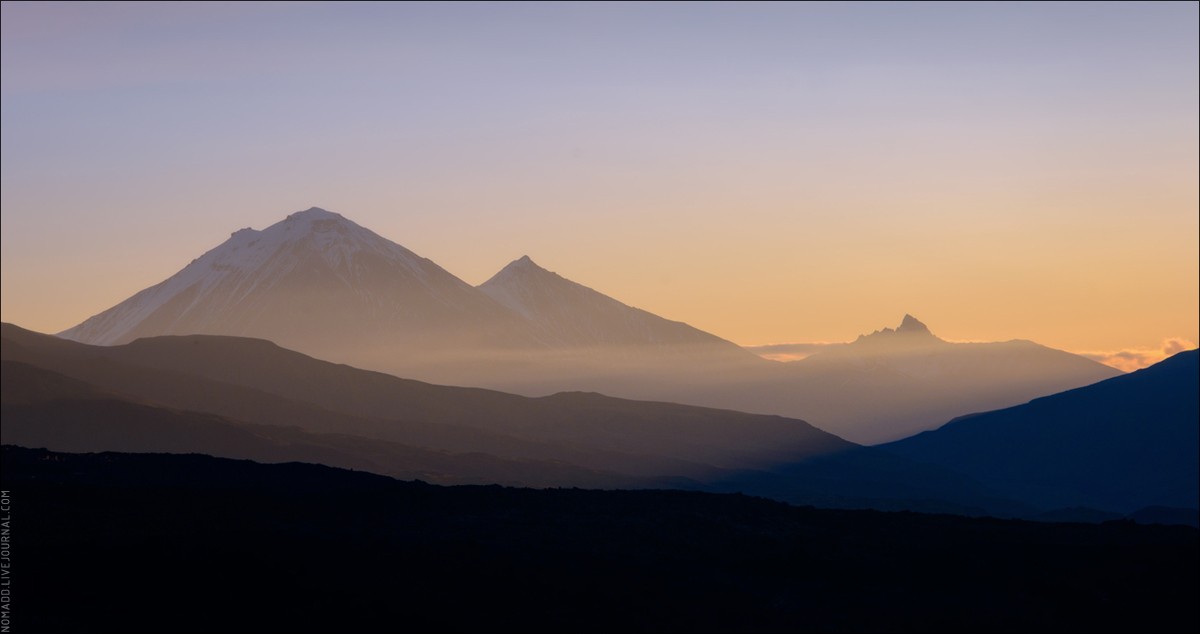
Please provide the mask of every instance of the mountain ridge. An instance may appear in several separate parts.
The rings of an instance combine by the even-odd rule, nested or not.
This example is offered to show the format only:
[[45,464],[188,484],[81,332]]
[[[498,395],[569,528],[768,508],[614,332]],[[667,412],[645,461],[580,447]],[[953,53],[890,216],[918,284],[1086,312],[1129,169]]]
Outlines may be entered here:
[[[1195,631],[1198,551],[1196,529],[1178,526],[1139,526],[1129,522],[1054,524],[922,514],[827,510],[792,506],[749,496],[673,491],[530,490],[499,487],[440,487],[308,464],[261,464],[196,455],[68,454],[5,446],[1,463],[5,485],[22,492],[22,558],[33,563],[22,575],[25,600],[19,618],[32,631],[90,631],[98,614],[116,631],[323,631],[704,632],[1051,631]],[[96,589],[112,586],[140,599],[117,602]],[[221,589],[223,610],[212,610],[212,589]],[[300,558],[316,546],[321,556]]]
[[1200,350],[1182,352],[1146,368],[1090,385],[1039,398],[1011,408],[960,416],[938,428],[879,447],[895,454],[963,472],[1009,495],[1048,507],[1079,505],[1126,514],[1150,506],[1196,508],[1200,495],[1200,459],[1196,450],[1200,437]]
[[[632,401],[582,392],[531,398],[479,389],[432,385],[314,359],[265,341],[206,335],[159,337],[111,347],[89,346],[4,325],[1,357],[73,378],[152,407],[179,409],[253,425],[290,426],[310,434],[345,434],[428,450],[488,454],[508,463],[470,461],[477,475],[481,466],[498,469],[560,462],[559,474],[639,481],[679,481],[679,486],[727,491],[760,491],[778,499],[822,505],[919,509],[968,514],[1023,514],[1026,506],[999,498],[961,478],[843,440],[799,420],[659,402]],[[6,427],[2,435],[21,432],[22,444],[65,438],[53,433],[81,425],[79,410],[54,405],[14,410],[5,420],[25,425]],[[333,442],[338,452],[354,451],[357,459],[380,460],[367,442]],[[332,440],[303,436],[303,444],[330,448]],[[144,408],[141,420],[152,420]],[[548,482],[545,472],[535,481]]]
[[564,391],[596,391],[622,398],[666,401],[802,419],[864,444],[891,441],[966,412],[997,409],[1113,376],[1117,371],[1081,357],[1031,344],[960,344],[942,341],[910,313],[900,323],[794,363],[781,364],[763,359],[720,337],[634,307],[538,266],[527,254],[508,264],[478,287],[473,287],[432,262],[330,211],[310,207],[262,230],[242,229],[165,281],[142,291],[59,335],[86,343],[110,345],[153,336],[205,334],[260,338],[319,358],[444,385],[471,385],[534,397]]
[[465,343],[490,346],[516,343],[534,348],[540,345],[510,313],[437,264],[333,212],[314,207],[288,216],[262,230],[242,229],[165,280],[59,334],[63,338],[100,345],[126,343],[140,337],[167,334],[223,334],[266,338],[286,346],[322,350],[337,349],[326,340],[335,339],[345,346],[369,345],[380,338],[397,339],[411,345],[422,345],[439,332],[446,341],[461,338]]
[[728,354],[737,354],[742,350],[735,344],[681,322],[669,320],[628,305],[538,265],[527,254],[508,264],[486,281],[477,287],[493,299],[534,323],[558,345],[573,348],[581,347],[650,345],[655,347],[680,345],[725,347]]

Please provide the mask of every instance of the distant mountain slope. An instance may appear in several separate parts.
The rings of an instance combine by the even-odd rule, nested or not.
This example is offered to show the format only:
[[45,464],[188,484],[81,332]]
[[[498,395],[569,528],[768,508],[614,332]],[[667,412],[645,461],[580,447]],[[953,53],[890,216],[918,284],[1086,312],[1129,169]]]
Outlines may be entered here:
[[478,288],[498,302],[521,315],[538,326],[552,344],[558,347],[579,348],[644,346],[665,347],[707,347],[721,349],[734,356],[746,356],[745,352],[732,343],[683,323],[668,320],[643,310],[628,306],[614,299],[538,266],[527,255],[512,262]]
[[[510,461],[556,461],[577,469],[612,473],[640,479],[687,478],[678,485],[761,493],[789,501],[836,506],[933,509],[971,513],[1021,513],[1024,509],[958,476],[849,443],[797,420],[665,403],[631,401],[584,393],[570,393],[541,398],[527,398],[485,390],[436,386],[319,361],[260,340],[210,336],[162,337],[111,347],[87,346],[5,325],[0,351],[5,359],[47,369],[139,403],[216,415],[231,421],[276,426],[295,425],[308,432],[347,435],[454,453],[479,452]],[[553,482],[553,473],[525,482]],[[389,474],[405,467],[402,462],[389,465]]]
[[634,477],[582,468],[556,461],[506,459],[483,453],[453,453],[343,434],[306,432],[293,427],[248,424],[210,414],[170,409],[130,401],[71,378],[20,362],[1,360],[4,387],[0,403],[4,424],[0,434],[4,444],[79,452],[110,451],[162,453],[195,453],[268,462],[304,461],[441,484],[501,484],[538,487],[561,486],[640,488],[670,486],[667,480]]
[[[62,341],[4,324],[2,357],[49,369],[118,393],[200,411],[228,407],[227,402],[255,398],[248,390],[357,419],[354,433],[380,435],[405,432],[403,422],[427,423],[571,446],[646,454],[737,469],[786,461],[852,448],[856,446],[799,420],[665,403],[627,401],[598,395],[562,394],[541,398],[530,398],[488,390],[434,385],[318,360],[261,340],[201,335],[144,339],[120,346],[102,347],[76,344],[63,348]],[[317,425],[320,419],[296,412],[298,424]],[[270,408],[279,404],[258,398],[255,407]],[[378,421],[374,428],[365,428],[366,421]]]
[[1123,374],[1117,370],[1077,355],[1020,340],[991,343],[954,343],[941,340],[917,319],[907,314],[897,329],[886,328],[841,346],[833,347],[798,361],[782,364],[792,391],[784,392],[776,385],[759,393],[762,398],[774,403],[781,394],[791,402],[786,411],[796,413],[838,435],[869,445],[889,441],[929,429],[933,422],[961,415],[1015,405],[1045,395],[1079,387]]
[[940,428],[881,447],[902,456],[950,468],[969,475],[1010,496],[1048,508],[1079,505],[1126,513],[1148,506],[1197,508],[1200,503],[1200,352],[1195,350],[1178,354],[1148,368],[1081,388],[1042,398],[1020,406],[956,419]]
[[125,343],[146,336],[202,333],[260,337],[311,352],[330,351],[338,358],[349,358],[384,341],[395,347],[447,349],[539,345],[520,319],[438,265],[332,212],[313,208],[295,214],[261,231],[243,229],[166,280],[65,331],[59,336],[86,343],[105,345]]
[[[579,348],[587,353],[571,355],[568,347],[542,353],[503,358],[491,365],[482,355],[436,376],[436,380],[469,384],[529,395],[578,390],[596,391],[626,398],[659,400],[799,418],[847,439],[866,444],[886,442],[929,429],[932,421],[1019,404],[1037,397],[1079,387],[1122,374],[1118,370],[1074,354],[1023,341],[987,343],[951,343],[938,338],[916,318],[908,315],[898,329],[887,328],[789,364],[769,361],[746,354],[729,354],[723,345],[657,346],[675,353],[652,356],[630,353],[634,346]],[[553,314],[557,308],[541,310],[538,314]],[[573,314],[575,307],[567,307],[564,314]],[[567,293],[548,293],[555,298]],[[518,305],[537,306],[537,301]]]
[[[797,508],[747,496],[658,491],[527,490],[496,487],[436,487],[306,464],[266,465],[192,455],[68,454],[4,447],[1,466],[20,521],[22,609],[11,617],[22,630],[78,632],[100,629],[125,632],[203,631],[798,632],[961,631],[970,632],[1195,631],[1198,621],[1195,598],[1200,590],[1200,545],[1195,528],[1114,524],[1050,524],[918,514]],[[137,601],[117,601],[103,588],[116,588]],[[220,610],[213,610],[214,592],[220,592]]]
[[101,347],[79,344],[4,324],[1,354],[5,360],[19,361],[88,382],[123,399],[220,416],[232,420],[268,426],[294,426],[312,432],[346,434],[459,453],[480,453],[520,460],[553,460],[638,474],[707,472],[716,467],[640,453],[629,455],[517,436],[503,431],[507,424],[563,420],[570,423],[571,413],[540,405],[537,400],[485,390],[437,386],[315,360],[261,340],[208,336],[140,340],[133,345]]

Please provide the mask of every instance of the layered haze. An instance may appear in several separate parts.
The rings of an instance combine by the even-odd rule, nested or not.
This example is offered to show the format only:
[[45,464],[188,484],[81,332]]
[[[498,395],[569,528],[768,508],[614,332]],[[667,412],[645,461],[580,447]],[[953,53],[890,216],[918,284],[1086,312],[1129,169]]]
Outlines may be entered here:
[[847,439],[868,444],[892,440],[933,427],[957,415],[1007,406],[1115,376],[1119,371],[1089,359],[1027,341],[951,343],[937,337],[920,320],[906,314],[897,329],[883,328],[843,346],[830,346],[802,361],[785,364],[765,360],[717,336],[629,305],[540,267],[527,255],[509,264],[476,289],[432,262],[334,212],[314,207],[291,215],[261,231],[242,229],[171,277],[59,334],[65,338],[96,345],[126,344],[142,337],[201,334],[257,337],[325,359],[437,383],[487,387],[536,397],[564,391],[597,391],[620,397],[659,400],[802,418]]

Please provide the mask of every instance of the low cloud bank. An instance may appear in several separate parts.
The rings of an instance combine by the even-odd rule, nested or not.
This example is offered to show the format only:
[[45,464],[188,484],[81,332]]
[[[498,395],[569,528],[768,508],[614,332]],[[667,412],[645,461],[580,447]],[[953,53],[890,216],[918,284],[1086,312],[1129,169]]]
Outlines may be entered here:
[[1156,349],[1138,348],[1104,352],[1081,352],[1080,355],[1126,372],[1137,370],[1151,365],[1180,352],[1196,348],[1197,344],[1186,339],[1178,338],[1171,338],[1163,341],[1162,347]]
[[783,362],[797,361],[832,347],[846,345],[843,343],[813,342],[793,343],[771,344],[755,346],[742,346],[747,350],[764,358],[771,360]]

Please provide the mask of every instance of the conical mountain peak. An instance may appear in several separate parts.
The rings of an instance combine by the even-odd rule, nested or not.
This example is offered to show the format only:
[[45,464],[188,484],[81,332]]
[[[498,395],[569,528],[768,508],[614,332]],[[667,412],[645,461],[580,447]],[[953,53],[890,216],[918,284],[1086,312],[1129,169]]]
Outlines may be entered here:
[[287,216],[288,219],[301,220],[311,220],[332,219],[345,218],[339,214],[314,206],[302,211],[292,213]]
[[387,261],[390,266],[399,266],[418,274],[424,266],[421,258],[402,246],[386,239],[337,213],[317,207],[289,214],[283,219],[261,230],[246,229],[233,233],[228,241],[202,256],[200,260],[208,263],[210,269],[228,270],[239,269],[258,278],[272,265],[282,265],[286,270],[305,258],[319,258],[345,274],[347,270],[363,271],[363,255],[373,260],[369,267],[381,261]]
[[265,228],[263,232],[285,232],[293,236],[304,233],[315,233],[335,231],[362,238],[368,235],[375,236],[377,235],[340,214],[317,207],[313,207],[302,211],[291,213],[285,219]]
[[480,340],[533,341],[507,312],[499,309],[489,298],[432,262],[334,212],[315,207],[293,213],[262,230],[242,229],[162,282],[64,332],[66,338],[105,345],[124,343],[143,336],[204,333],[262,337],[310,353],[336,345],[362,346],[378,340],[423,342],[438,339],[429,333],[447,333],[443,340],[455,342],[470,340],[465,333],[478,333]]
[[492,288],[508,283],[515,283],[520,280],[538,277],[551,277],[560,279],[565,283],[573,283],[538,265],[528,255],[524,255],[511,262],[478,287],[486,292],[488,288]]
[[746,353],[735,345],[680,322],[673,322],[628,305],[540,266],[527,255],[511,262],[478,288],[498,303],[520,315],[540,329],[542,340],[556,346],[571,347],[698,345],[715,346],[732,355],[740,356]]
[[505,268],[522,269],[533,270],[531,269],[541,270],[545,270],[534,262],[528,255],[524,255],[509,264]]

